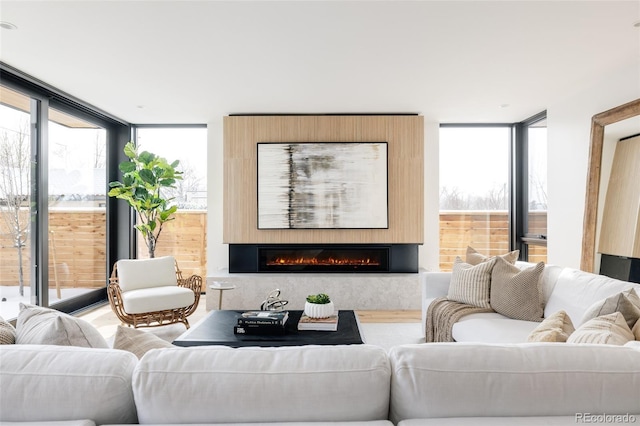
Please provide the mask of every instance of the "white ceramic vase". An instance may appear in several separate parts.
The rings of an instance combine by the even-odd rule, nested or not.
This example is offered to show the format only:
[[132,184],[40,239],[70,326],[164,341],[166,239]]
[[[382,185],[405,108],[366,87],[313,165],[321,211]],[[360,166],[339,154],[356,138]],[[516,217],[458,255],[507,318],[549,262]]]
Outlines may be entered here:
[[330,316],[334,313],[335,308],[333,302],[325,303],[327,304],[316,304],[308,302],[305,302],[304,312],[308,317],[313,318],[326,318]]

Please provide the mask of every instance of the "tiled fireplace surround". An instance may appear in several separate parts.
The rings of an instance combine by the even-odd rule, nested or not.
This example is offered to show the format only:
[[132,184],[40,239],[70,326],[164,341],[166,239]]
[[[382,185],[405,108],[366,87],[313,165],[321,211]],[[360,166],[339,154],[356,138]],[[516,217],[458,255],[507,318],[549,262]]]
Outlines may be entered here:
[[[223,242],[232,245],[241,244],[368,244],[412,244],[416,247],[423,243],[423,150],[424,126],[422,116],[410,115],[390,115],[340,116],[336,115],[254,116],[227,116],[224,122],[224,195]],[[246,182],[256,182],[256,142],[297,142],[302,141],[344,142],[353,141],[386,141],[388,145],[388,185],[389,229],[341,230],[258,230],[256,222],[256,186]],[[257,309],[271,291],[278,288],[289,309],[303,309],[306,296],[310,294],[328,293],[338,309],[373,310],[421,310],[421,292],[420,279],[424,272],[361,272],[357,271],[325,273],[321,272],[268,272],[230,273],[228,269],[212,273],[207,278],[207,288],[216,281],[236,285],[234,290],[224,291],[222,309]],[[219,292],[208,290],[206,294],[206,310],[218,309]]]

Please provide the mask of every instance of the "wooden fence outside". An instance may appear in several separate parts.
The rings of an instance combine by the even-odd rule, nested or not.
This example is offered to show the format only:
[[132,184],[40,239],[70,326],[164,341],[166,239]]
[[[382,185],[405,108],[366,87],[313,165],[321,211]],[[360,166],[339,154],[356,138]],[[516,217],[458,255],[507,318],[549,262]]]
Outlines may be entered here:
[[[494,256],[508,252],[509,246],[509,223],[507,211],[440,211],[440,257],[439,261],[440,271],[451,271],[456,256],[461,256],[464,260],[467,246],[471,246],[479,252],[488,256]],[[529,216],[529,229],[546,229],[547,212],[531,212]],[[547,251],[545,246],[529,245],[529,262],[546,262]]]
[[[105,271],[105,243],[106,239],[105,212],[98,210],[77,211],[50,211],[49,226],[52,231],[49,236],[49,284],[52,289],[57,284],[62,288],[99,288],[106,285],[112,265]],[[448,211],[440,213],[440,270],[450,271],[456,256],[464,257],[468,245],[484,254],[491,256],[508,252],[508,212],[464,211]],[[206,239],[207,220],[205,211],[178,211],[175,220],[166,225],[156,250],[156,256],[174,255],[185,277],[195,274],[206,277]],[[18,285],[18,253],[11,240],[5,221],[0,221],[0,286]],[[533,262],[546,261],[546,246],[529,246],[529,260]],[[30,273],[30,251],[28,246],[23,248],[24,283],[28,286]],[[530,228],[539,228],[543,223],[546,228],[546,213],[530,215]],[[139,259],[148,257],[146,246],[141,242],[139,246]]]
[[[106,266],[106,223],[104,210],[57,210],[49,212],[49,263],[49,287],[54,288],[57,283],[60,288],[98,288],[106,286],[112,265]],[[174,255],[185,277],[196,274],[206,278],[206,211],[183,211],[176,214],[176,219],[165,225],[156,252],[156,256]],[[5,221],[0,221],[0,286],[17,286],[19,281],[18,266],[18,250],[15,248]],[[23,277],[25,286],[29,286],[31,258],[30,249],[28,245],[22,249],[23,262]],[[146,247],[141,240],[139,250],[140,258],[148,257]]]

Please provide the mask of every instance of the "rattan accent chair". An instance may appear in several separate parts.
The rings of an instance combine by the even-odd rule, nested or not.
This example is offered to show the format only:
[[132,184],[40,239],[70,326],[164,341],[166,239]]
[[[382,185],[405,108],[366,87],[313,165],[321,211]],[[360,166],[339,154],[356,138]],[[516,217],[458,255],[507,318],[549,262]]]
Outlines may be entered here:
[[182,278],[182,273],[174,257],[169,256],[149,259],[126,259],[117,261],[113,267],[107,291],[110,304],[114,312],[123,324],[135,327],[150,327],[182,323],[189,329],[187,317],[195,311],[198,305],[201,293],[202,277],[193,275],[186,279]]

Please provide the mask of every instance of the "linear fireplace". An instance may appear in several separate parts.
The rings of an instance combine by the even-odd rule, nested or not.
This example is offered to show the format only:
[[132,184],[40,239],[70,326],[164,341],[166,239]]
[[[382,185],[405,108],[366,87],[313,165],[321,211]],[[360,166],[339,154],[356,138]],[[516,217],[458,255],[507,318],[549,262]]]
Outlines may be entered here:
[[356,273],[411,273],[418,272],[418,245],[414,244],[230,244],[229,249],[229,273],[265,273],[282,272],[301,273],[316,272],[337,273],[341,272]]

